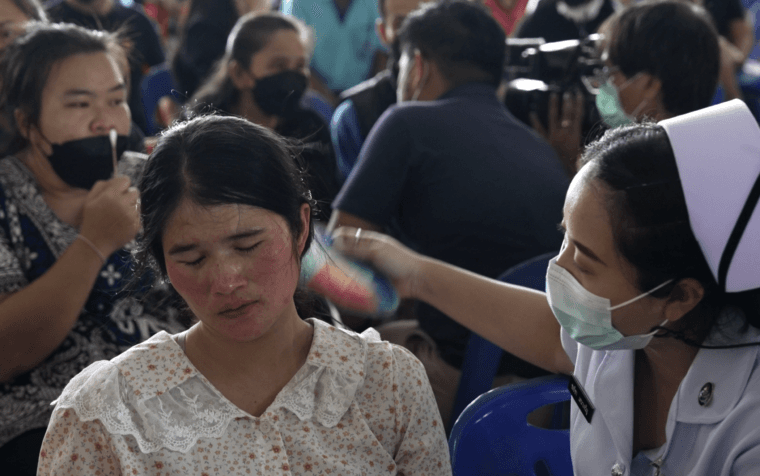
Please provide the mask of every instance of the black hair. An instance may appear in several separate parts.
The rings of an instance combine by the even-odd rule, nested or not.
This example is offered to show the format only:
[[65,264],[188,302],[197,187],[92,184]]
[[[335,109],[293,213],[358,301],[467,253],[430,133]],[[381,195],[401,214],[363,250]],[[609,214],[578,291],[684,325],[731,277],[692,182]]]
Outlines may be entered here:
[[398,33],[401,53],[419,50],[423,58],[434,62],[449,84],[453,87],[473,81],[482,81],[496,86],[500,83],[506,55],[505,32],[482,5],[464,0],[444,0],[438,3],[426,3],[406,17]]
[[681,329],[670,333],[693,345],[699,345],[716,325],[723,311],[730,308],[737,308],[742,311],[747,324],[760,329],[760,289],[737,293],[726,293],[716,281],[691,229],[687,208],[675,158],[670,142],[664,129],[653,122],[626,126],[607,131],[601,139],[591,144],[584,153],[582,161],[590,169],[587,180],[599,180],[608,192],[607,206],[617,252],[636,269],[635,284],[643,294],[671,278],[673,282],[652,293],[653,297],[664,298],[670,296],[679,281],[686,278],[696,279],[705,290],[701,302],[681,320]]
[[[300,208],[306,202],[313,210],[314,204],[306,184],[304,174],[293,158],[293,150],[283,138],[267,129],[239,117],[208,115],[198,117],[175,125],[162,134],[148,160],[139,183],[143,232],[135,252],[136,276],[140,277],[151,273],[165,281],[167,276],[162,239],[167,223],[185,197],[201,206],[240,204],[258,207],[274,212],[284,218],[292,232],[294,251],[296,246],[296,238],[303,230]],[[313,236],[313,220],[310,220],[306,244],[299,260],[310,247]],[[306,312],[301,305],[298,312]]]
[[235,87],[228,73],[228,67],[231,61],[237,61],[239,65],[245,69],[249,68],[254,55],[267,46],[274,33],[281,30],[290,30],[300,34],[306,43],[308,36],[308,30],[298,19],[276,12],[255,12],[242,16],[232,29],[228,39],[225,55],[217,64],[213,73],[205,84],[201,86],[190,102],[192,108],[197,112],[205,111],[208,107],[228,113],[238,102],[240,93]]
[[12,0],[15,6],[30,19],[44,22],[48,21],[47,15],[44,9],[38,0]]
[[386,0],[378,0],[378,8],[380,16],[380,17],[384,19],[386,14],[385,6]]
[[[104,53],[111,55],[122,68],[126,68],[126,53],[120,42],[121,38],[118,34],[101,31],[95,31],[71,24],[51,24],[39,22],[31,22],[27,28],[26,33],[7,46],[0,60],[0,110],[5,116],[5,121],[11,129],[10,134],[12,138],[6,152],[12,154],[25,148],[29,143],[20,128],[39,124],[43,91],[47,83],[50,72],[55,64],[72,56],[81,54]],[[16,110],[20,110],[26,119],[26,124],[17,124],[14,115]]]
[[678,115],[700,109],[710,105],[717,86],[720,63],[718,35],[707,11],[694,3],[675,0],[664,0],[633,5],[614,15],[610,20],[607,43],[609,62],[629,78],[640,72],[648,73],[661,80],[662,104],[671,115]]

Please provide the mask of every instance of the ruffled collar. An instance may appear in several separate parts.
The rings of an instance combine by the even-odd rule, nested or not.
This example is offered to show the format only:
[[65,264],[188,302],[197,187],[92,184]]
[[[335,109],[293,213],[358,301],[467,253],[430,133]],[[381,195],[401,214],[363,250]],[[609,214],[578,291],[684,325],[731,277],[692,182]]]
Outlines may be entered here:
[[73,408],[82,421],[99,419],[110,433],[134,436],[142,452],[147,453],[165,448],[186,453],[202,437],[216,438],[224,434],[229,423],[237,418],[248,418],[276,424],[281,409],[291,412],[302,421],[312,420],[326,427],[334,427],[349,409],[355,394],[364,383],[368,342],[380,340],[377,332],[371,329],[361,335],[335,328],[315,319],[309,319],[314,328],[313,341],[305,363],[277,396],[274,401],[261,417],[256,418],[231,403],[195,368],[169,333],[161,332],[109,362],[97,362],[72,379],[57,402],[57,407]]

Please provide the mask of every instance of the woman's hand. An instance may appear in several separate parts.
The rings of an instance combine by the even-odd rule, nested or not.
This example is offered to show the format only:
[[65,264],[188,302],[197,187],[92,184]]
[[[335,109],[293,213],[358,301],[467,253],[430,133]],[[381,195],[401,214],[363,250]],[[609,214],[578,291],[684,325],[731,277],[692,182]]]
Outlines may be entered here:
[[584,114],[584,96],[578,91],[574,96],[568,92],[563,95],[561,114],[559,108],[559,99],[557,94],[553,93],[549,98],[548,117],[548,130],[543,126],[536,113],[532,112],[530,118],[533,127],[552,147],[559,157],[568,175],[572,178],[577,171],[577,161],[581,151],[582,129]]
[[405,247],[395,239],[380,233],[348,227],[341,227],[333,232],[333,245],[336,250],[351,258],[368,263],[390,280],[399,294],[399,298],[417,298],[421,283],[420,269],[424,257]]
[[106,181],[97,181],[86,197],[83,209],[83,219],[80,233],[94,243],[104,255],[108,256],[125,245],[135,237],[140,228],[139,201],[139,191],[131,185],[130,179],[125,176],[118,176]]

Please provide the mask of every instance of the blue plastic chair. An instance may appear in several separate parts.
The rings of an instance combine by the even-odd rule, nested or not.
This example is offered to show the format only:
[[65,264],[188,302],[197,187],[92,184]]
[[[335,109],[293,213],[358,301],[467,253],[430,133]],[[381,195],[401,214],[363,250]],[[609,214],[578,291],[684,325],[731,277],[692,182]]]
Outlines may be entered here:
[[304,95],[301,101],[301,106],[317,113],[328,125],[330,122],[334,112],[334,108],[329,103],[322,95],[313,90],[307,90]]
[[[476,398],[491,389],[502,357],[503,351],[499,347],[475,333],[471,333],[463,363],[461,376],[450,421],[454,422],[468,404]],[[514,266],[500,276],[499,280],[512,284],[523,286],[541,291],[545,291],[546,273],[549,260],[556,256],[556,252],[552,252],[534,258]]]
[[155,114],[161,98],[165,96],[172,96],[172,92],[175,88],[174,80],[171,73],[169,65],[165,63],[152,67],[143,78],[141,85],[142,102],[147,122],[147,128],[146,135],[152,136],[160,132],[161,128],[156,121]]
[[569,429],[543,429],[527,424],[527,415],[540,407],[570,400],[567,376],[554,375],[534,379],[498,388],[481,395],[466,408],[453,427],[449,442],[452,467],[454,476],[506,476],[510,475],[529,476],[573,476],[570,452]]

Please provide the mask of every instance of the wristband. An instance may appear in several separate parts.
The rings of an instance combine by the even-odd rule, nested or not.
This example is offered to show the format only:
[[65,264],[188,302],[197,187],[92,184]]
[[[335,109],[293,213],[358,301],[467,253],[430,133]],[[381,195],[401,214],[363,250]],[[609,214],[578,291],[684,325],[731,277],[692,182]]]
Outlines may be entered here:
[[90,247],[97,255],[100,259],[103,265],[106,263],[106,258],[103,254],[96,246],[93,242],[84,236],[80,234],[79,234],[75,237],[79,239],[80,239]]

